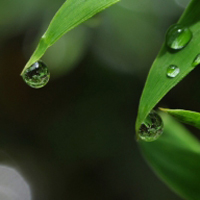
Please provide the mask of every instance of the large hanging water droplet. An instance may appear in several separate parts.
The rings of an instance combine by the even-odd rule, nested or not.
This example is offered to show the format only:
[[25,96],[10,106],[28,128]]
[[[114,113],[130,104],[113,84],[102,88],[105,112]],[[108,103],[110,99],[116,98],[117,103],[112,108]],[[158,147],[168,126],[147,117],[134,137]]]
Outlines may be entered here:
[[161,118],[155,111],[151,111],[142,124],[139,130],[139,137],[143,140],[147,142],[151,142],[157,140],[163,132],[163,127],[164,129],[163,123]]
[[200,54],[198,54],[195,58],[192,64],[193,67],[195,67],[200,64]]
[[172,25],[167,32],[166,37],[166,43],[168,47],[172,49],[177,50],[184,48],[190,41],[192,38],[192,33],[189,28],[183,26],[179,24],[174,24],[176,25]]
[[46,65],[41,61],[37,61],[27,69],[25,71],[22,76],[25,82],[31,87],[36,89],[44,87],[46,85],[50,78],[50,74],[48,70]]
[[167,69],[167,75],[169,78],[173,78],[177,76],[180,72],[180,69],[175,65],[170,65]]

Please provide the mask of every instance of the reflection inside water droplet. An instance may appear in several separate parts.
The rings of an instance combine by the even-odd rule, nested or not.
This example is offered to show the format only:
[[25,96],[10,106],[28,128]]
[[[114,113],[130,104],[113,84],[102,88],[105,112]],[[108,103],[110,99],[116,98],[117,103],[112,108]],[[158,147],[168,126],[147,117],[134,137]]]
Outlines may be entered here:
[[168,47],[172,49],[177,50],[184,48],[190,41],[192,38],[192,33],[189,28],[185,27],[180,24],[174,24],[176,25],[172,25],[167,32],[166,37],[166,43]]
[[195,58],[192,64],[193,67],[195,67],[200,64],[200,54],[198,54]]
[[45,86],[49,80],[50,76],[50,74],[46,65],[41,61],[37,61],[27,69],[25,71],[22,76],[25,82],[31,87],[36,89],[41,88]]
[[159,138],[162,133],[163,133],[163,127],[164,129],[163,123],[161,118],[155,111],[151,111],[142,124],[139,130],[139,137],[143,140],[147,142],[151,142],[154,141]]
[[180,69],[175,65],[170,65],[167,69],[167,75],[169,78],[173,78],[177,76],[180,72]]

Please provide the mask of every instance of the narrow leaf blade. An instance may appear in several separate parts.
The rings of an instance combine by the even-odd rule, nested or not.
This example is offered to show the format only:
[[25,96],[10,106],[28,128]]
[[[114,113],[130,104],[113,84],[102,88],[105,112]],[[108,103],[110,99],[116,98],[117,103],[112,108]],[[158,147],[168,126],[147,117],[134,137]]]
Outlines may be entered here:
[[[148,76],[140,101],[137,119],[136,124],[136,132],[138,132],[141,124],[144,120],[148,114],[155,106],[167,93],[170,90],[184,78],[188,73],[194,69],[192,63],[195,58],[200,52],[198,45],[200,42],[199,32],[200,32],[199,24],[200,18],[199,12],[200,8],[200,1],[196,0],[193,0],[183,14],[178,23],[182,24],[182,25],[187,27],[192,31],[193,37],[189,44],[184,48],[176,52],[168,50],[165,43],[153,64]],[[180,69],[180,73],[174,78],[169,78],[166,76],[168,65],[177,65]]]
[[118,2],[120,0],[67,0],[61,7],[55,15],[50,24],[47,30],[43,36],[42,37],[35,51],[26,65],[21,74],[22,75],[25,70],[26,69],[31,65],[40,59],[44,54],[48,48],[52,45],[61,37],[66,33],[72,29],[93,16],[99,12],[114,4]]
[[171,115],[177,119],[181,122],[185,123],[200,129],[200,113],[198,112],[188,110],[178,109],[172,109],[160,108],[160,110],[165,112]]

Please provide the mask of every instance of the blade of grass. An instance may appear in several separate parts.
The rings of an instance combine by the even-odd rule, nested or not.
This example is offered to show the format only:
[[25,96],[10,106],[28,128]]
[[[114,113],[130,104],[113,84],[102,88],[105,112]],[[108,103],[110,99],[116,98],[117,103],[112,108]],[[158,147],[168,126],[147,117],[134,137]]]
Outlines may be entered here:
[[165,112],[171,115],[177,119],[181,122],[185,123],[200,129],[200,113],[198,112],[188,110],[178,109],[173,109],[159,108],[160,110]]
[[112,5],[113,4],[118,2],[120,0],[67,0],[61,7],[55,15],[50,24],[47,30],[40,40],[40,41],[36,49],[27,63],[24,68],[21,74],[22,75],[25,70],[30,66],[41,58],[49,47],[52,45],[61,37],[66,33],[72,29],[93,16],[99,12]]
[[[199,46],[200,40],[199,33],[200,35],[200,17],[199,13],[200,7],[200,0],[193,0],[189,5],[178,22],[179,23],[187,27],[192,31],[193,37],[189,44],[184,48],[176,52],[169,51],[165,43],[162,47],[161,50],[153,64],[148,76],[141,98],[136,123],[136,132],[137,134],[141,124],[144,120],[148,114],[163,97],[171,89],[183,79],[188,73],[194,69],[192,63],[195,58],[200,52]],[[180,73],[174,78],[168,78],[166,75],[167,69],[169,65],[177,65],[180,69]]]
[[157,140],[155,142],[149,143],[142,141],[139,142],[140,147],[144,157],[157,175],[174,191],[184,199],[191,200],[196,200],[200,199],[199,187],[200,183],[200,145],[198,140],[186,129],[179,123],[175,121],[172,117],[162,112],[162,116],[165,126],[164,134]]

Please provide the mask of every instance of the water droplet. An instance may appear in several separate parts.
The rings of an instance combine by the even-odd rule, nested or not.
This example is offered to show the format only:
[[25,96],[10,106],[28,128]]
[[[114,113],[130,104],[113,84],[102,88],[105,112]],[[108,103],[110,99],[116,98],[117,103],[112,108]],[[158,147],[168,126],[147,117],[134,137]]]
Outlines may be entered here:
[[163,132],[163,127],[164,129],[163,123],[161,118],[155,111],[151,111],[142,124],[139,130],[139,137],[143,140],[147,142],[151,142],[157,140]]
[[46,85],[50,78],[50,74],[48,70],[46,65],[41,61],[37,61],[27,69],[25,71],[23,75],[22,76],[25,82],[31,87],[36,89],[41,88]]
[[168,47],[172,49],[177,50],[184,48],[190,41],[192,38],[192,33],[189,28],[183,26],[179,24],[174,24],[176,25],[172,25],[167,32],[166,37],[166,43]]
[[200,64],[200,54],[198,54],[195,58],[192,64],[193,67],[195,67]]
[[177,76],[180,72],[180,70],[177,66],[173,65],[170,65],[167,69],[167,75],[169,78],[173,78]]

